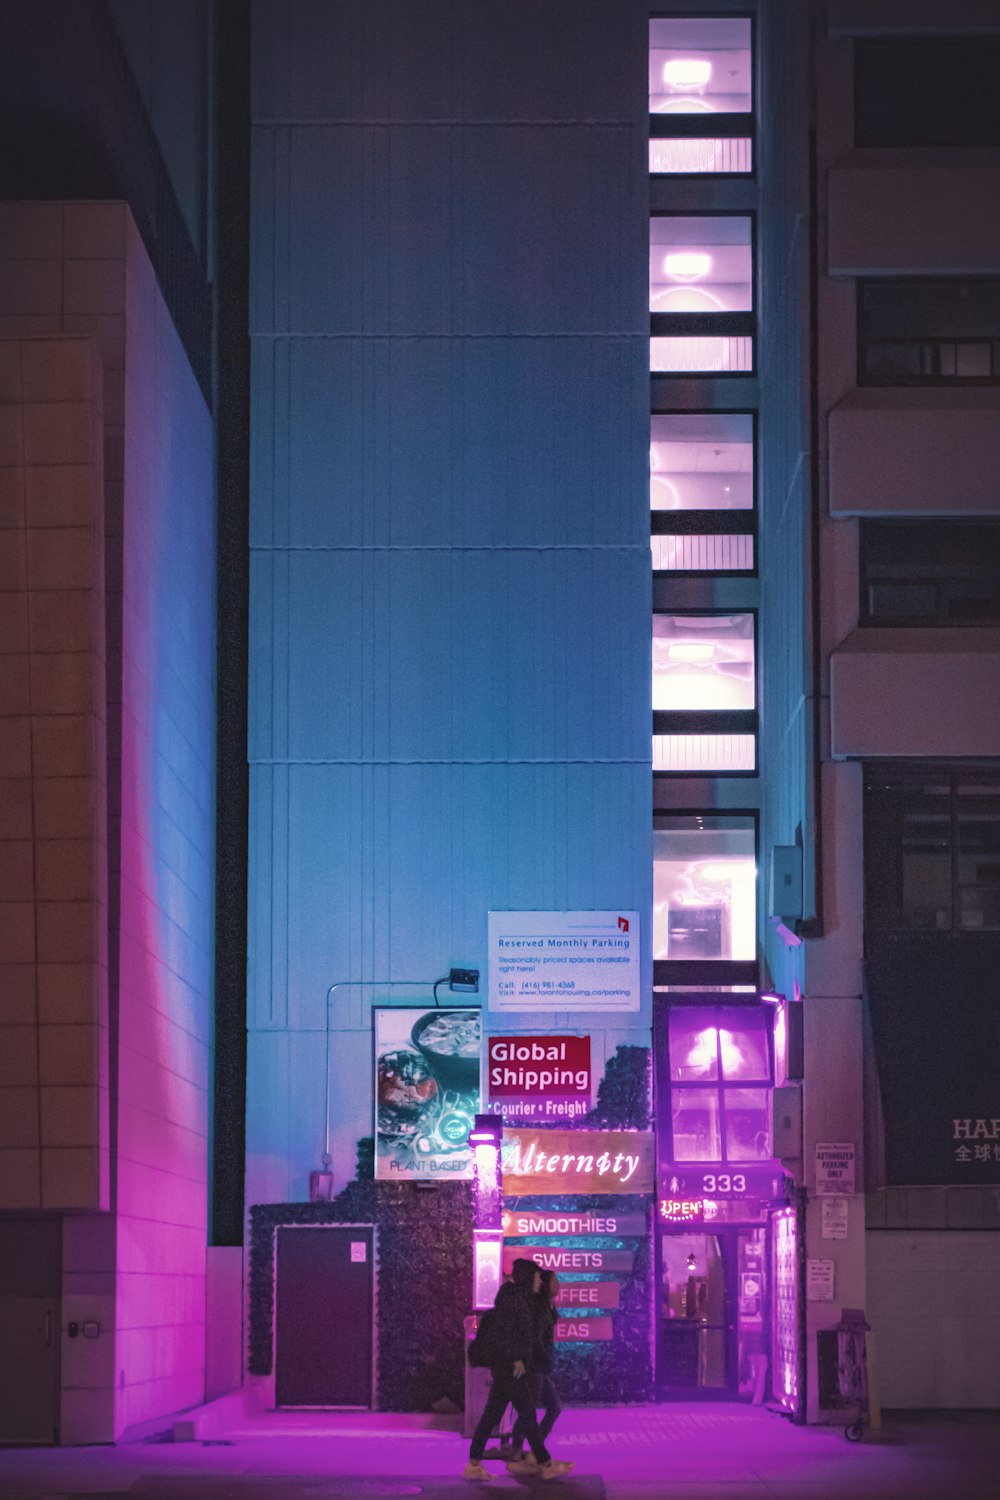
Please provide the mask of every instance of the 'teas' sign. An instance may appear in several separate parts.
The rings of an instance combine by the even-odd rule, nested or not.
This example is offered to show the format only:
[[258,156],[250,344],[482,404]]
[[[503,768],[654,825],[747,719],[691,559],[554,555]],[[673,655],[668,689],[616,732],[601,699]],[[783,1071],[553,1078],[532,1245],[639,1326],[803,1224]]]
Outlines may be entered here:
[[613,1320],[609,1317],[597,1317],[595,1318],[562,1318],[557,1321],[555,1327],[555,1337],[557,1341],[585,1343],[611,1340],[613,1336]]
[[583,1272],[602,1271],[631,1272],[634,1258],[633,1252],[621,1250],[585,1250],[548,1246],[515,1246],[505,1245],[503,1253],[503,1269],[505,1276],[510,1274],[515,1260],[521,1258],[534,1259],[540,1267],[558,1272],[569,1271]]

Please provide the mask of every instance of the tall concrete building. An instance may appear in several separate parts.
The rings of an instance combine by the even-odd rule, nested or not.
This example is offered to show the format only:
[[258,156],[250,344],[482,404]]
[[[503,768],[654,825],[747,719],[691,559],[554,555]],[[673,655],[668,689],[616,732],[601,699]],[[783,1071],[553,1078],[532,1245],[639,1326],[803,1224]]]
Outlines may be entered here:
[[[985,0],[722,0],[654,12],[633,0],[263,0],[206,4],[86,6],[62,63],[93,150],[74,150],[47,113],[42,19],[16,5],[7,91],[36,146],[4,182],[2,215],[4,490],[5,831],[3,1139],[0,1143],[0,1290],[48,1384],[30,1436],[67,1442],[139,1431],[234,1385],[262,1404],[424,1409],[466,1400],[463,1318],[485,1306],[514,1255],[534,1253],[565,1280],[557,1378],[569,1400],[769,1400],[800,1420],[841,1419],[836,1327],[863,1309],[886,1406],[989,1407],[1000,1399],[984,1294],[1000,1258],[1000,1127],[992,978],[1000,952],[999,137],[992,102],[1000,17]],[[76,645],[41,635],[48,589],[91,590]],[[88,715],[91,763],[60,768],[74,748],[46,714]],[[62,901],[86,905],[93,953],[66,955]],[[56,506],[66,463],[87,470],[71,521]]]

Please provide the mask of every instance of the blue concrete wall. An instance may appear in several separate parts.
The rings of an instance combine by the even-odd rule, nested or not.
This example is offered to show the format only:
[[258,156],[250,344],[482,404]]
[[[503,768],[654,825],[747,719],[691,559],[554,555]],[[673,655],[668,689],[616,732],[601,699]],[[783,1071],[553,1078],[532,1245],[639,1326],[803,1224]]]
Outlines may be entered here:
[[[485,968],[488,909],[650,908],[650,783],[646,113],[646,10],[628,0],[559,0],[296,3],[260,0],[254,10],[251,806],[248,1124],[248,1201],[300,1198],[322,1148],[324,992],[335,980],[434,979],[455,962]],[[371,991],[352,991],[334,1004],[334,1173],[351,1176],[356,1138],[371,1131]],[[649,1016],[593,1018],[597,1057]]]

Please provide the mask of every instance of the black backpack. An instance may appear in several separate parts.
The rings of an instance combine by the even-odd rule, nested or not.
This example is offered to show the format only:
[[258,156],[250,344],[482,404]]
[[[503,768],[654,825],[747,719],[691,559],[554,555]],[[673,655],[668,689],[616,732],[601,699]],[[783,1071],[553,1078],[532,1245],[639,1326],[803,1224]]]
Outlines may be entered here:
[[496,1308],[485,1311],[479,1318],[476,1335],[468,1346],[467,1357],[469,1365],[476,1368],[490,1367],[499,1353],[497,1346],[498,1318]]

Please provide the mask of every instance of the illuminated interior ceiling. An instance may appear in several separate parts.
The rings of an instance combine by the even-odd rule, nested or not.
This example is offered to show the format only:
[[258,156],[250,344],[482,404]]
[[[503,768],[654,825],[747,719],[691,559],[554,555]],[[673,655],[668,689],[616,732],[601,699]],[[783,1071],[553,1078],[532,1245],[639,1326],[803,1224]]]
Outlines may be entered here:
[[753,618],[750,614],[720,615],[688,615],[656,614],[653,618],[652,664],[652,708],[656,711],[754,710],[755,702]]
[[751,222],[748,216],[730,215],[713,217],[657,216],[650,220],[650,311],[655,313],[730,312],[752,310],[752,269]]
[[714,18],[653,19],[650,24],[649,103],[650,113],[680,114],[703,113],[731,114],[751,111],[751,34],[749,18]]
[[753,428],[750,414],[658,415],[651,418],[650,481],[651,510],[702,510],[751,509],[753,504]]
[[[736,826],[692,827],[658,829],[654,832],[653,959],[717,959],[733,961],[753,960],[756,952],[757,895],[754,828],[750,819],[733,820]],[[723,821],[687,819],[680,822]]]

